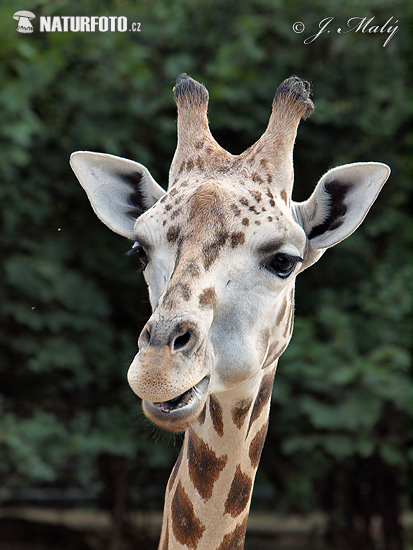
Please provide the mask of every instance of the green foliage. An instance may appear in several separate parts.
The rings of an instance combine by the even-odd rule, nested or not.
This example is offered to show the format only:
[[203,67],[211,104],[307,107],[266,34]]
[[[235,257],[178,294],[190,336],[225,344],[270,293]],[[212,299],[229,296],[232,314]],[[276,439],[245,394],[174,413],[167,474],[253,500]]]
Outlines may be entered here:
[[[307,198],[320,174],[333,165],[361,160],[376,160],[390,163],[393,173],[361,229],[301,276],[297,284],[297,321],[292,343],[280,362],[275,386],[273,416],[262,464],[268,479],[282,495],[282,508],[303,510],[326,505],[315,489],[338,466],[353,475],[359,461],[374,460],[394,468],[405,499],[406,481],[412,458],[411,436],[413,388],[410,358],[412,267],[409,258],[413,222],[407,213],[412,169],[411,92],[408,75],[412,5],[406,1],[332,1],[316,0],[304,10],[301,2],[280,0],[241,2],[144,0],[138,3],[84,1],[38,2],[30,8],[38,15],[126,15],[130,21],[142,21],[142,33],[65,33],[22,35],[15,32],[12,2],[0,8],[0,114],[0,210],[1,214],[0,321],[0,473],[3,489],[47,483],[99,488],[96,460],[103,453],[126,456],[147,467],[152,459],[160,467],[171,461],[175,451],[152,443],[144,429],[136,428],[137,402],[126,386],[125,372],[136,350],[136,338],[149,312],[146,291],[129,260],[121,255],[129,246],[98,222],[67,164],[71,151],[87,149],[130,157],[146,165],[164,186],[176,141],[175,110],[171,90],[175,77],[184,71],[206,83],[211,95],[210,119],[214,136],[234,154],[247,148],[265,130],[275,86],[292,73],[313,81],[316,109],[311,119],[301,125],[296,148],[296,201]],[[331,15],[343,26],[350,17],[374,15],[381,25],[391,16],[399,19],[400,29],[385,49],[383,36],[367,34],[323,35],[309,46],[302,43],[305,37],[317,32],[320,20]],[[294,21],[304,21],[307,31],[300,36],[292,31]]]

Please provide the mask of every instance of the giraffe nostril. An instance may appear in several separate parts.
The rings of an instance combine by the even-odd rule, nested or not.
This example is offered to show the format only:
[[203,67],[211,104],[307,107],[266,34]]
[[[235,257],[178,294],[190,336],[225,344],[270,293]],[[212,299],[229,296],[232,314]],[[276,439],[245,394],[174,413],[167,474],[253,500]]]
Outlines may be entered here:
[[143,347],[142,346],[146,347],[148,346],[150,342],[151,336],[150,330],[148,326],[146,326],[142,331],[140,336],[139,339],[139,347]]
[[185,348],[191,339],[191,333],[188,331],[183,334],[179,336],[174,340],[173,345],[173,350],[176,351],[183,350],[181,349]]

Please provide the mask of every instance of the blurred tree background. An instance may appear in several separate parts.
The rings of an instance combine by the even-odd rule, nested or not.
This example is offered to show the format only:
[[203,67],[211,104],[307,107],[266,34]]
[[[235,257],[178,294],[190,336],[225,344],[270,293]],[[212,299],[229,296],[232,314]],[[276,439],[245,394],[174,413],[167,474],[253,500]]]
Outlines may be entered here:
[[[127,368],[136,351],[137,336],[149,314],[147,292],[130,259],[124,256],[130,244],[106,229],[96,218],[67,161],[76,149],[106,152],[141,161],[164,187],[176,143],[176,112],[171,89],[178,74],[186,72],[209,87],[211,129],[218,141],[234,155],[241,152],[261,136],[268,120],[273,94],[280,81],[295,73],[313,83],[316,111],[300,128],[295,151],[295,200],[307,199],[319,177],[330,167],[350,162],[371,160],[389,163],[393,173],[361,229],[297,279],[296,332],[280,363],[274,390],[270,429],[259,472],[253,510],[265,504],[278,513],[324,511],[329,515],[325,547],[337,549],[407,549],[407,538],[400,524],[400,515],[412,506],[413,384],[410,358],[412,271],[411,257],[412,223],[408,207],[412,191],[413,145],[411,80],[413,4],[409,1],[315,0],[310,4],[294,0],[217,1],[213,0],[141,0],[137,2],[82,0],[35,0],[28,6],[36,15],[33,35],[17,34],[13,13],[25,6],[12,0],[0,3],[0,220],[0,498],[3,504],[57,493],[67,500],[92,501],[111,511],[118,529],[125,509],[161,509],[163,488],[180,445],[155,440],[126,381]],[[39,33],[38,18],[42,15],[122,15],[142,24],[140,33]],[[374,17],[374,25],[397,24],[400,28],[384,48],[388,33],[335,33],[350,17]],[[320,20],[334,16],[330,32],[305,45],[304,39],[318,32]],[[384,533],[383,547],[372,536],[372,517],[380,516]],[[302,20],[307,30],[295,35],[292,24]]]

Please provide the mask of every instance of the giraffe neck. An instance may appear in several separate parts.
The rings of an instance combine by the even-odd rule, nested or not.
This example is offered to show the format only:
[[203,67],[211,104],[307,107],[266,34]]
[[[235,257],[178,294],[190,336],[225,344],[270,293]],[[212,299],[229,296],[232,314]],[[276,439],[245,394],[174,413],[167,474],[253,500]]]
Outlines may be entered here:
[[166,491],[163,522],[159,550],[222,550],[243,548],[247,521],[254,481],[267,431],[271,392],[276,366],[274,362],[253,379],[229,392],[211,395],[201,415],[186,432],[181,452],[171,474]]

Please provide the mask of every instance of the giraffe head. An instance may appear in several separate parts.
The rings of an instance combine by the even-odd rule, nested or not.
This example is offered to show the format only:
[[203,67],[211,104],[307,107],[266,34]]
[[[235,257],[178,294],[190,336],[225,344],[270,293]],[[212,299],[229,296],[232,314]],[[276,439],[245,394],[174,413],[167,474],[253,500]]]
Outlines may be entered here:
[[309,199],[301,203],[292,202],[294,140],[300,120],[310,115],[313,108],[308,84],[296,77],[289,78],[280,85],[276,92],[268,125],[261,138],[241,155],[233,156],[219,146],[210,133],[207,117],[208,92],[206,88],[186,75],[178,78],[174,92],[178,110],[178,144],[170,170],[168,190],[164,192],[142,164],[105,154],[78,152],[72,155],[71,164],[97,215],[112,230],[134,241],[133,249],[143,261],[153,313],[139,337],[139,350],[129,369],[128,380],[134,392],[142,399],[145,413],[153,422],[170,431],[182,431],[202,413],[208,395],[226,392],[235,396],[259,384],[268,367],[273,365],[287,346],[292,332],[295,277],[302,271],[317,261],[324,251],[350,235],[362,222],[390,172],[386,165],[372,162],[351,164],[332,169],[321,178]]

